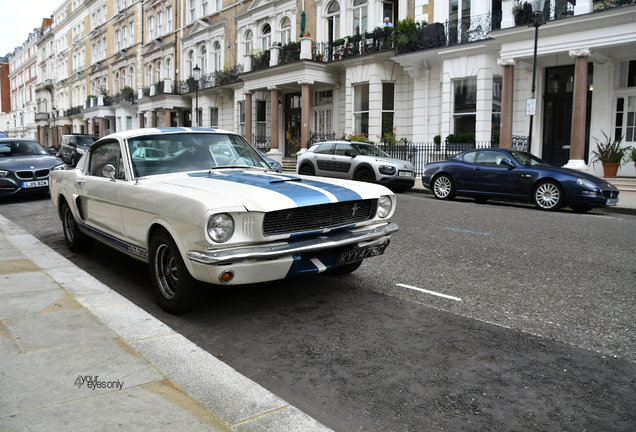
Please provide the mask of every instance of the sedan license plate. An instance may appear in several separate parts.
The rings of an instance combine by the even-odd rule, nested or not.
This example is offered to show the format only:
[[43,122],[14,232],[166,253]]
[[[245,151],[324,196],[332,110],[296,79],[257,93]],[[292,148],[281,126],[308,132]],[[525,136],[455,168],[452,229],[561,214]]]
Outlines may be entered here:
[[400,176],[398,177],[412,177],[412,172],[410,171],[399,171],[398,175]]
[[618,199],[616,198],[614,199],[607,199],[606,201],[606,205],[609,206],[616,206],[618,202]]
[[389,239],[383,243],[383,244],[358,248],[353,249],[353,250],[341,253],[338,259],[337,264],[339,265],[361,260],[367,258],[382,255],[385,251],[389,244]]
[[22,182],[22,188],[24,188],[45,187],[49,185],[48,180],[42,180],[38,181]]

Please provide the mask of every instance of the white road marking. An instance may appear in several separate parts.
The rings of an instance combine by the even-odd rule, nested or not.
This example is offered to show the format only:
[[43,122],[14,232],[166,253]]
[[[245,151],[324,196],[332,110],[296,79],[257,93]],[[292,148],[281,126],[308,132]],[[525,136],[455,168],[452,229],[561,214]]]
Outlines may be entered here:
[[456,301],[462,301],[461,298],[455,297],[440,293],[423,289],[403,284],[399,283],[395,285],[402,287],[414,290],[433,295],[449,299]]

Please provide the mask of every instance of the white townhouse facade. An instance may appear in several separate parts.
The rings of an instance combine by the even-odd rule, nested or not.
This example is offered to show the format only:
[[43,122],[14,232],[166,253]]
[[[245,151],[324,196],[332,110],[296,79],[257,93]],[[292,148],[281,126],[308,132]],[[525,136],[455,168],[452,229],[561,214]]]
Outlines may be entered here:
[[[235,130],[276,158],[293,157],[321,138],[361,135],[371,141],[404,139],[411,143],[435,143],[440,147],[463,138],[477,145],[528,145],[531,152],[557,165],[566,165],[602,175],[601,167],[590,163],[596,137],[623,137],[623,145],[636,145],[636,5],[626,0],[577,0],[576,4],[562,0],[546,0],[538,29],[536,69],[534,65],[535,32],[534,17],[521,3],[511,0],[382,1],[378,0],[250,0],[234,2],[216,0],[68,0],[53,13],[54,60],[53,94],[55,108],[78,109],[56,116],[66,130],[101,135],[117,130],[156,126],[203,126]],[[635,176],[634,166],[624,165],[618,175]],[[40,71],[50,70],[51,54],[47,53]],[[533,117],[526,112],[529,98],[536,101]],[[42,44],[50,44],[51,35],[41,35]],[[392,29],[379,25],[388,16]],[[532,98],[533,77],[537,87]]]

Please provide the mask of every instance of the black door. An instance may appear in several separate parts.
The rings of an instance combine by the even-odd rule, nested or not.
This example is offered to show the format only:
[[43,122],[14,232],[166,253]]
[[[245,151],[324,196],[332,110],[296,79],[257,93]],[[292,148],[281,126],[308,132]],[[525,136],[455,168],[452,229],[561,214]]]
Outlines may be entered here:
[[301,136],[302,118],[301,112],[302,102],[301,93],[296,93],[292,94],[287,94],[285,98],[285,156],[288,157],[295,156],[300,149]]

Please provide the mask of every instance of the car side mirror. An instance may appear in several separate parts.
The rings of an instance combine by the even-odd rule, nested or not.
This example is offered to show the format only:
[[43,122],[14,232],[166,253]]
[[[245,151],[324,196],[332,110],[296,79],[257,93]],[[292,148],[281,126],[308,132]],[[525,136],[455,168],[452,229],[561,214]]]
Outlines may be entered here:
[[102,175],[107,178],[108,178],[112,181],[115,182],[116,168],[111,164],[106,164],[102,169]]
[[515,167],[515,165],[510,161],[506,159],[502,159],[500,163],[500,165],[503,165],[508,167],[512,169],[516,168]]
[[353,152],[349,150],[347,150],[344,152],[345,156],[346,156],[354,158],[356,157],[356,154]]

